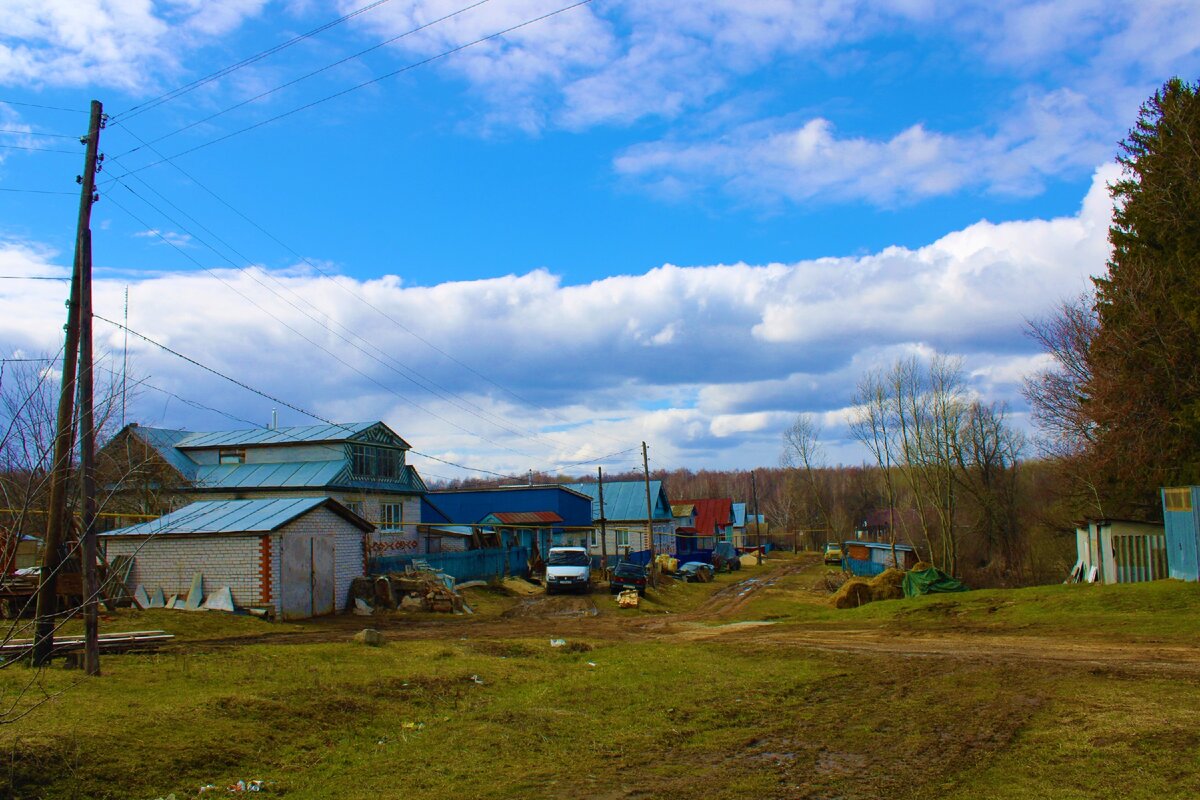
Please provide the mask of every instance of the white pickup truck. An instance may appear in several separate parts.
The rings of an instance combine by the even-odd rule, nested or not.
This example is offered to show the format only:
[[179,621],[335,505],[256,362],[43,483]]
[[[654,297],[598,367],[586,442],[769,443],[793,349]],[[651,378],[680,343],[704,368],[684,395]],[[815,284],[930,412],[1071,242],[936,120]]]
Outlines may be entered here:
[[591,592],[591,559],[586,549],[582,547],[554,547],[547,550],[545,586],[547,595],[563,590]]

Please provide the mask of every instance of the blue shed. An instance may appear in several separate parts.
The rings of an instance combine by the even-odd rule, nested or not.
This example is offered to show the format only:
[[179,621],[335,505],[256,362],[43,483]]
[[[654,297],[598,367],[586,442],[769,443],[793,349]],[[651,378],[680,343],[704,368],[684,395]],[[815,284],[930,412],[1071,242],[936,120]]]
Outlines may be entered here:
[[843,569],[859,576],[870,577],[881,573],[891,566],[896,566],[900,569],[908,570],[919,561],[914,547],[904,544],[895,543],[895,563],[892,556],[892,544],[884,542],[869,542],[854,540],[843,542],[843,556],[842,563]]
[[1197,515],[1200,504],[1200,487],[1162,488],[1162,495],[1167,552],[1168,573],[1170,578],[1192,581],[1200,580],[1200,521]]

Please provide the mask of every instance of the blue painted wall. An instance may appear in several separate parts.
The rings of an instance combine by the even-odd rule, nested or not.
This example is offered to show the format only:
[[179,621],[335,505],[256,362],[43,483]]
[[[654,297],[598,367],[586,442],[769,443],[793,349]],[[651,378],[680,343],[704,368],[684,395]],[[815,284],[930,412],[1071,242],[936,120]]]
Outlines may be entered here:
[[1169,577],[1177,579],[1192,581],[1200,580],[1200,510],[1200,487],[1189,487],[1191,502],[1191,509],[1184,511],[1166,511],[1166,489],[1161,490],[1164,507],[1164,522],[1166,537],[1168,569]]
[[[568,527],[586,527],[592,524],[590,498],[556,487],[533,487],[495,490],[428,492],[421,521],[463,524],[476,524],[490,513],[549,511],[557,513],[563,520],[562,525]],[[428,518],[423,513],[428,509],[431,514]]]

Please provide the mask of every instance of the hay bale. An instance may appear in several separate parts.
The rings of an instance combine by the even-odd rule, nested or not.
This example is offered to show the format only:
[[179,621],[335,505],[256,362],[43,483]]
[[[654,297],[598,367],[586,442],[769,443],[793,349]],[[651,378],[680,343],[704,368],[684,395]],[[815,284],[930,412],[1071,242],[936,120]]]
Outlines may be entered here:
[[932,568],[933,566],[931,563],[922,561],[920,561],[912,566],[912,571],[917,572],[924,571]]
[[855,608],[872,601],[873,597],[870,584],[864,579],[856,577],[847,580],[831,599],[832,604],[838,609]]
[[883,600],[900,599],[904,598],[903,583],[905,572],[895,568],[890,568],[872,578],[869,582],[873,600],[878,601]]

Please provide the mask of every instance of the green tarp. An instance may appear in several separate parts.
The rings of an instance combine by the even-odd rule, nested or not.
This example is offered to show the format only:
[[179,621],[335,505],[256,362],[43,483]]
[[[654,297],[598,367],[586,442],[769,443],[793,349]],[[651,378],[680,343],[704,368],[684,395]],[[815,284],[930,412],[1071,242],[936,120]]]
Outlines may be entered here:
[[912,597],[924,594],[960,592],[969,590],[961,581],[951,577],[935,567],[920,571],[908,571],[903,580],[903,589],[905,597]]

